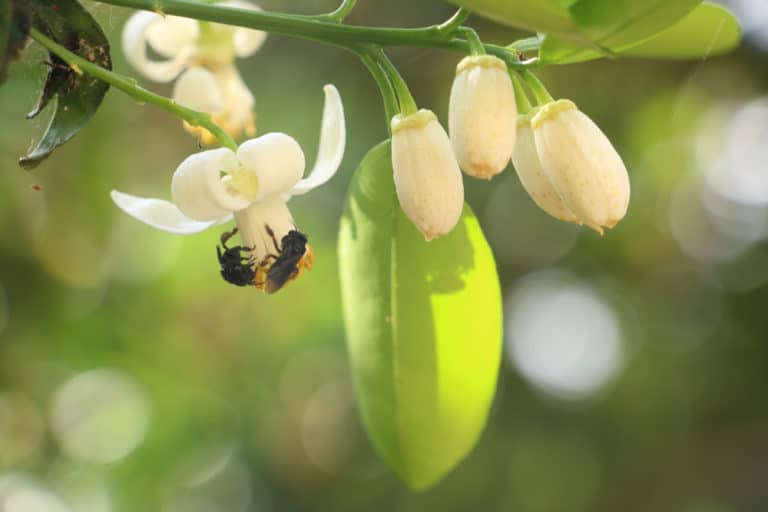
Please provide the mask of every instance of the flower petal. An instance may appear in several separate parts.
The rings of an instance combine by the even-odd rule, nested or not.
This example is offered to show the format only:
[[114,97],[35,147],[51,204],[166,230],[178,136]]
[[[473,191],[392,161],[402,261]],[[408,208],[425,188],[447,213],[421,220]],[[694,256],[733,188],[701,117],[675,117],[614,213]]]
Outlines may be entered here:
[[161,16],[159,21],[150,24],[146,29],[145,35],[148,43],[154,51],[163,56],[173,58],[185,49],[194,45],[199,35],[199,26],[197,20],[176,16]]
[[185,216],[176,205],[168,201],[157,199],[138,197],[113,190],[110,195],[115,204],[127,214],[144,223],[157,229],[167,232],[181,235],[198,233],[216,224],[231,220],[231,214],[219,219],[206,222],[196,221]]
[[281,133],[269,133],[260,137],[246,141],[238,149],[237,156],[244,169],[251,171],[258,177],[259,188],[257,202],[274,195],[287,192],[298,182],[302,175],[305,167],[305,160],[303,152],[297,141],[288,135]]
[[301,195],[323,184],[333,177],[340,165],[344,154],[346,138],[344,112],[340,96],[335,86],[329,84],[324,87],[325,101],[319,147],[315,164],[310,174],[296,184],[290,192],[291,195]]
[[182,74],[175,84],[172,97],[180,105],[199,111],[210,113],[216,113],[225,109],[226,101],[224,93],[216,76],[204,68],[198,67],[192,67]]
[[[236,57],[247,57],[255,53],[263,44],[266,39],[266,32],[242,27],[233,27],[233,44],[235,51]],[[260,11],[260,7],[252,3],[241,0],[230,0],[219,3],[218,5],[228,7]]]
[[221,218],[228,213],[246,208],[252,201],[242,195],[230,192],[222,180],[222,173],[238,169],[238,163],[234,152],[227,148],[220,148],[191,155],[180,164],[173,176],[171,188],[173,201],[186,216],[199,221],[210,221]]
[[178,51],[169,60],[161,61],[152,61],[147,57],[146,50],[150,28],[164,21],[161,15],[151,12],[139,12],[131,17],[125,25],[122,35],[122,43],[127,60],[141,73],[152,80],[159,82],[167,82],[176,78],[186,66],[195,49],[190,45],[179,47]]

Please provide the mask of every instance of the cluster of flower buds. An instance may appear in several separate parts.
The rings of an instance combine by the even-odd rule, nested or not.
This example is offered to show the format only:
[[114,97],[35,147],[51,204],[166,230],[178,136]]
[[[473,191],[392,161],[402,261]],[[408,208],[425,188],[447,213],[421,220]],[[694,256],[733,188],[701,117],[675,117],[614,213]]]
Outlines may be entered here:
[[[396,190],[402,209],[428,240],[447,233],[455,226],[462,212],[464,199],[461,171],[476,178],[490,179],[505,170],[511,159],[523,185],[538,206],[557,219],[586,225],[602,233],[604,227],[612,228],[626,214],[630,191],[628,175],[622,160],[603,132],[569,100],[546,101],[529,112],[518,113],[515,85],[504,61],[494,56],[477,55],[464,58],[458,65],[449,103],[449,137],[432,112],[424,109],[409,115],[397,115],[392,120],[392,160]],[[526,92],[518,90],[518,98]]]

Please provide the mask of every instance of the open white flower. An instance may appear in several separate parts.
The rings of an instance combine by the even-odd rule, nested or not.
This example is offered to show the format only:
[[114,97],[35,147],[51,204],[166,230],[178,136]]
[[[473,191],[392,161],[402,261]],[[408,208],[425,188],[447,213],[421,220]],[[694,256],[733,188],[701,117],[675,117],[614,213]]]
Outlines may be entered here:
[[[190,156],[181,163],[173,175],[171,187],[172,202],[156,199],[138,197],[116,191],[111,192],[112,200],[124,211],[133,217],[157,229],[176,234],[192,234],[231,220],[233,216],[246,252],[247,265],[256,274],[252,284],[272,292],[264,279],[272,264],[283,248],[283,238],[296,228],[286,203],[292,196],[303,194],[327,182],[336,172],[341,162],[345,146],[345,125],[342,102],[335,86],[325,85],[325,100],[319,149],[315,165],[309,175],[302,179],[305,166],[304,154],[295,139],[283,133],[271,133],[243,142],[236,151],[225,148],[204,151]],[[307,249],[296,268],[310,267],[312,258],[311,249]]]
[[[253,135],[255,131],[253,96],[243,82],[234,64],[235,57],[249,57],[261,47],[266,37],[265,32],[172,16],[165,16],[152,12],[139,12],[132,16],[125,25],[122,36],[123,47],[128,61],[140,72],[148,78],[158,82],[170,82],[177,78],[173,93],[173,99],[180,104],[192,109],[210,113],[215,121],[235,138],[242,134]],[[258,6],[242,0],[231,0],[217,4],[226,7],[254,10],[260,10]],[[215,138],[205,129],[185,125],[188,131],[201,136],[204,142],[208,144],[215,142]],[[151,60],[147,54],[147,46],[166,60]]]

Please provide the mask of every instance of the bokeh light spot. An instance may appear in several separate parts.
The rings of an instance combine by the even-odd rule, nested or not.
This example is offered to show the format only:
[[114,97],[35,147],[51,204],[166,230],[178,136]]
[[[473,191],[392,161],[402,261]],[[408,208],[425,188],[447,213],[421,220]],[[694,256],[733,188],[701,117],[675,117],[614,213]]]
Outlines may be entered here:
[[120,371],[109,369],[98,369],[81,373],[63,384],[57,391],[54,398],[51,422],[52,429],[65,452],[71,457],[85,461],[108,463],[114,462],[126,456],[143,441],[149,425],[149,407],[141,389],[133,378]]
[[550,269],[536,272],[523,277],[512,292],[506,308],[506,349],[515,366],[534,387],[548,395],[567,400],[576,400],[589,397],[604,387],[622,368],[624,357],[623,340],[617,316],[612,306],[592,288],[564,271]]

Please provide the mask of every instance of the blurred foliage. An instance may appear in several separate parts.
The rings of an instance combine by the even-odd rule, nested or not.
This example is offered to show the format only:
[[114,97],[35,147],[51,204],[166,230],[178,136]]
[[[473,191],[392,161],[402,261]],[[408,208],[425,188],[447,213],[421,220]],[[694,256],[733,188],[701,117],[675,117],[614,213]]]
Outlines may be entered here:
[[[273,297],[231,286],[220,279],[215,254],[217,231],[184,238],[158,233],[119,212],[107,196],[112,187],[140,195],[168,197],[170,173],[197,145],[166,112],[138,105],[112,90],[89,126],[31,174],[15,164],[45,127],[45,119],[23,121],[45,79],[44,51],[34,46],[13,66],[0,94],[0,334],[0,501],[14,485],[49,510],[99,511],[252,511],[464,510],[729,512],[767,509],[766,467],[768,460],[768,324],[767,183],[764,179],[768,66],[755,37],[731,55],[693,62],[599,61],[540,72],[553,94],[571,98],[600,125],[618,147],[630,172],[634,192],[627,219],[603,237],[550,219],[525,196],[511,168],[490,183],[465,179],[469,199],[496,253],[510,317],[537,319],[553,328],[543,351],[563,326],[577,325],[560,349],[540,354],[548,367],[531,367],[516,333],[550,332],[508,324],[506,357],[489,426],[472,455],[434,489],[420,494],[410,493],[378,459],[364,436],[354,406],[343,337],[335,239],[348,179],[363,155],[387,135],[376,86],[350,54],[302,41],[271,35],[263,50],[239,66],[257,99],[258,132],[283,131],[296,136],[309,156],[314,154],[322,105],[321,85],[335,82],[345,102],[350,141],[341,171],[327,187],[290,203],[296,222],[309,236],[318,258],[312,271]],[[573,361],[592,361],[595,333],[573,313],[591,303],[588,318],[612,318],[619,327],[608,345],[622,358],[602,381],[576,394],[561,393],[570,373],[555,374],[570,338],[584,348]],[[459,55],[431,50],[398,49],[392,52],[420,103],[445,120],[449,86]],[[348,21],[365,24],[415,26],[447,18],[453,9],[441,2],[361,2]],[[89,4],[114,44],[114,69],[129,72],[118,43],[128,10]],[[552,267],[572,281],[569,295],[533,304],[523,295]],[[264,9],[322,13],[334,7],[326,0],[262,1]],[[488,42],[506,42],[523,35],[476,18],[471,21]],[[580,379],[590,379],[590,366],[570,366]],[[106,453],[97,450],[105,441],[116,445]],[[168,95],[170,86],[145,84]]]

